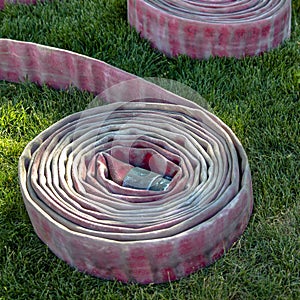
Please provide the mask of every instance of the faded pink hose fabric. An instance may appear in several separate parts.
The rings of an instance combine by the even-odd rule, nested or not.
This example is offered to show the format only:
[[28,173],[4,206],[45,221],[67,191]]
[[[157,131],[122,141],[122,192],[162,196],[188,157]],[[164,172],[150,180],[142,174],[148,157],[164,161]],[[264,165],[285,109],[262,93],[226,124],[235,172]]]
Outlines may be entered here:
[[[247,156],[240,142],[230,128],[214,115],[196,104],[153,84],[101,61],[73,52],[37,44],[0,38],[0,80],[15,82],[27,80],[59,89],[65,89],[71,86],[91,92],[108,103],[69,116],[54,124],[40,134],[26,146],[19,160],[19,179],[24,202],[35,231],[41,240],[61,259],[83,272],[105,279],[115,279],[123,282],[160,283],[179,279],[209,265],[221,257],[244,232],[252,212],[253,200],[251,177]],[[165,191],[140,190],[123,186],[117,177],[124,171],[124,167],[130,169],[134,165],[171,178],[170,184]],[[282,8],[286,8],[288,1],[282,1]],[[196,5],[187,1],[184,5]],[[180,1],[168,1],[172,4]]]
[[[31,43],[0,39],[0,79],[16,82],[26,79],[41,84],[45,83],[54,88],[66,88],[70,85],[98,94],[110,104],[94,108],[69,116],[48,128],[27,145],[19,160],[19,178],[25,205],[37,235],[59,257],[81,271],[106,279],[116,279],[124,282],[157,283],[178,279],[212,263],[221,256],[244,231],[252,211],[253,201],[250,169],[245,151],[233,132],[217,117],[195,104],[144,80],[100,61],[67,51]],[[109,170],[105,156],[110,156],[124,163],[145,168],[173,178],[169,187],[165,192],[138,190],[122,187],[108,176]]]
[[144,38],[148,39],[154,47],[170,56],[176,56],[180,54],[185,54],[193,58],[206,59],[212,56],[240,57],[257,55],[261,53],[275,48],[290,36],[291,24],[291,0],[243,0],[239,1],[227,0],[213,1],[171,0],[128,0],[128,21]]

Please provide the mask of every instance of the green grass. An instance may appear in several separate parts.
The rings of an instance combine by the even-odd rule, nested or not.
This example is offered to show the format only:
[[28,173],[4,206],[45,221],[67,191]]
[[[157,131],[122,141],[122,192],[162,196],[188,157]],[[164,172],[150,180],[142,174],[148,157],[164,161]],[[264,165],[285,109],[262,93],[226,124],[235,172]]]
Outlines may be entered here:
[[300,173],[300,100],[299,78],[300,70],[300,6],[298,0],[293,1],[292,37],[277,49],[258,57],[241,59],[215,58],[204,61],[193,60],[186,57],[168,58],[154,50],[129,27],[126,20],[126,0],[96,0],[92,1],[66,0],[30,6],[9,6],[0,13],[0,37],[30,41],[67,49],[100,59],[142,77],[161,77],[175,80],[191,87],[205,98],[214,113],[230,126],[241,141],[248,155],[252,172],[255,203],[254,212],[246,231],[241,238],[221,259],[211,266],[177,282],[144,286],[106,281],[79,273],[54,256],[34,233],[25,209],[19,188],[17,174],[18,158],[26,144],[41,131],[63,117],[86,107],[93,99],[93,95],[73,89],[66,91],[55,91],[46,86],[38,87],[31,83],[17,84],[0,81],[0,288],[0,299],[202,299],[300,299]]

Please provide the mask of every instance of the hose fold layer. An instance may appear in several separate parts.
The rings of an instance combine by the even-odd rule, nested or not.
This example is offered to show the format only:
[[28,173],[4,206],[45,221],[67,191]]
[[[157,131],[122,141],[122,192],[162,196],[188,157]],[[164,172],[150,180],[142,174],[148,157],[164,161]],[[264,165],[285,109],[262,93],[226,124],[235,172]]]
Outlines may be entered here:
[[145,38],[149,40],[154,47],[170,56],[176,56],[180,54],[185,54],[193,58],[203,59],[212,56],[240,57],[257,55],[268,50],[275,48],[290,36],[291,26],[291,0],[244,0],[238,1],[226,0],[222,1],[178,0],[173,1],[165,0],[128,0],[128,21]]

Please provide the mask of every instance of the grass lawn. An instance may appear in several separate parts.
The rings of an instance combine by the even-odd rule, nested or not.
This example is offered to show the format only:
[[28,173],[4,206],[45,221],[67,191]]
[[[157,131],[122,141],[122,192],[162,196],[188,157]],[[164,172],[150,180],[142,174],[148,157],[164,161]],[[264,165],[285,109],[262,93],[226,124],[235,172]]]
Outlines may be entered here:
[[126,0],[65,0],[30,6],[9,6],[0,13],[0,37],[36,42],[70,50],[100,59],[142,77],[155,77],[172,79],[188,85],[204,97],[215,114],[231,127],[241,141],[248,155],[252,173],[255,204],[253,215],[245,233],[221,259],[209,267],[181,280],[171,283],[143,286],[102,280],[78,272],[53,255],[35,234],[24,206],[18,183],[17,170],[18,159],[25,145],[40,132],[63,117],[87,107],[94,97],[88,93],[75,90],[57,91],[44,86],[40,87],[30,83],[14,84],[0,81],[0,299],[222,299],[300,299],[300,151],[300,67],[300,0],[293,1],[292,37],[279,48],[258,57],[241,59],[215,58],[205,61],[193,60],[186,57],[168,58],[154,50],[126,22]]

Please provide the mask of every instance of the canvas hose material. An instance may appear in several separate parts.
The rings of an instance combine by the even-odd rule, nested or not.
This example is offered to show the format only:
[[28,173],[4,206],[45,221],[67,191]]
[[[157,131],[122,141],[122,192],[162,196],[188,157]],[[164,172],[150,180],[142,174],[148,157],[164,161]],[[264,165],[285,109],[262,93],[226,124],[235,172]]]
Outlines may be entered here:
[[[71,115],[54,124],[40,134],[27,145],[19,160],[19,178],[25,205],[37,235],[59,257],[79,270],[102,278],[119,280],[124,282],[157,283],[178,279],[214,262],[236,241],[245,229],[251,215],[253,203],[250,169],[245,151],[234,133],[217,117],[194,103],[165,90],[153,84],[103,62],[72,52],[31,43],[0,39],[0,79],[15,82],[27,80],[57,88],[66,88],[71,85],[94,93],[111,104],[96,107]],[[160,191],[129,188],[120,184],[132,166],[142,168],[171,179],[167,189]]]
[[148,39],[154,47],[170,56],[175,56],[179,54],[185,54],[191,57],[201,59],[213,56],[240,57],[257,55],[268,50],[275,48],[290,36],[291,26],[291,0],[245,0],[237,1],[231,0],[205,1],[197,0],[128,0],[128,21],[144,38]]
[[[182,53],[193,58],[206,59],[213,56],[240,58],[246,56],[254,56],[277,47],[290,36],[291,28],[291,0],[219,0],[215,1],[205,0],[127,0],[127,13],[129,23],[157,49],[169,56],[176,56]],[[0,9],[4,7],[5,3],[36,3],[36,0],[0,0]]]
[[[242,234],[246,227],[252,212],[253,200],[251,177],[247,156],[240,142],[230,128],[213,114],[194,103],[153,84],[101,61],[72,52],[42,45],[0,38],[0,80],[19,82],[27,80],[59,89],[67,89],[70,85],[93,93],[110,104],[92,108],[69,116],[54,124],[40,134],[27,145],[19,160],[19,179],[24,202],[35,231],[41,240],[59,257],[79,270],[95,276],[107,279],[116,279],[124,282],[157,283],[175,280],[188,275],[220,258]],[[152,172],[153,178],[158,174],[169,181],[162,190],[157,190],[129,187],[123,184],[130,170],[137,167]]]

